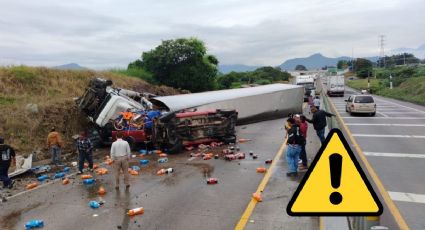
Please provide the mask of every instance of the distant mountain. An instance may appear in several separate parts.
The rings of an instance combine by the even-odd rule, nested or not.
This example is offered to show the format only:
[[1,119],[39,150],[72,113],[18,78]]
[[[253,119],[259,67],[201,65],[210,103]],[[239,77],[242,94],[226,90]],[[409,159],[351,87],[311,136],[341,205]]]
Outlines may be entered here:
[[68,63],[70,64],[66,64],[58,66],[52,67],[56,69],[69,70],[87,70],[88,68],[80,66],[79,64],[73,63]]
[[[317,53],[308,57],[302,58],[296,58],[287,60],[283,63],[280,66],[281,69],[290,71],[295,69],[296,65],[303,65],[309,70],[319,69],[325,66],[336,66],[338,61],[341,60],[350,60],[353,58],[345,56],[334,58],[332,58],[326,57],[319,53]],[[374,62],[378,60],[378,57],[366,57],[366,59],[368,59]]]
[[232,72],[232,71],[236,72],[240,72],[253,71],[260,67],[258,66],[251,66],[239,64],[235,64],[233,65],[219,65],[218,67],[220,72],[224,74],[226,74]]
[[421,59],[425,59],[425,43],[417,48],[398,48],[390,51],[390,54],[398,54],[407,53],[411,53],[416,57]]

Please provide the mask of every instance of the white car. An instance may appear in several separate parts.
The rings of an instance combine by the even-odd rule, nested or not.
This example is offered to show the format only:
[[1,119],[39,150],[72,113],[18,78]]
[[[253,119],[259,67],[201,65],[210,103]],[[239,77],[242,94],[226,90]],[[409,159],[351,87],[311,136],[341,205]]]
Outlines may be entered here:
[[349,112],[351,116],[353,113],[357,113],[370,114],[371,116],[375,116],[376,112],[376,104],[372,96],[370,95],[351,95],[346,101],[345,99],[346,105],[346,112]]

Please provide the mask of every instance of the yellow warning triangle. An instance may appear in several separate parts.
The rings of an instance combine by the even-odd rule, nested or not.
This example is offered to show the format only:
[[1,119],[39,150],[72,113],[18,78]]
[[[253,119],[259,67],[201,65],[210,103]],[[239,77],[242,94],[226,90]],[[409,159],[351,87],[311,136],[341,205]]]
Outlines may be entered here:
[[306,174],[302,180],[287,207],[287,215],[296,216],[374,216],[382,214],[383,208],[377,196],[360,166],[342,133],[339,129],[332,129],[325,140]]

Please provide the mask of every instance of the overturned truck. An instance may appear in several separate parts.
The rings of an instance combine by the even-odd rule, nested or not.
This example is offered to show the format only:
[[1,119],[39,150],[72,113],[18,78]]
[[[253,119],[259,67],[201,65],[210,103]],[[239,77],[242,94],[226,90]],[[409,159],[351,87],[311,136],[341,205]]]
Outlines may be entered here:
[[[94,137],[99,143],[104,144],[112,142],[115,138],[117,132],[122,132],[133,149],[138,145],[158,147],[170,153],[178,152],[183,146],[194,145],[216,141],[235,142],[236,138],[235,133],[235,129],[238,113],[234,110],[228,110],[212,109],[199,111],[183,109],[178,111],[152,110],[152,106],[146,98],[151,98],[155,96],[151,94],[135,92],[130,90],[116,88],[112,87],[112,82],[101,78],[94,78],[89,84],[83,96],[76,100],[78,106],[95,125]],[[126,119],[127,114],[135,114],[130,116]]]

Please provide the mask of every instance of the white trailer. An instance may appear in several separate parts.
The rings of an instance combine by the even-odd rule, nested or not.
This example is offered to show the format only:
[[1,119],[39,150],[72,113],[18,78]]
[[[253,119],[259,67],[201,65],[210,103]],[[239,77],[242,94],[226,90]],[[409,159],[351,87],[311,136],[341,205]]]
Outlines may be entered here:
[[342,75],[336,75],[334,76],[328,76],[327,79],[327,95],[330,96],[344,96],[345,87],[344,76]]
[[238,124],[247,123],[282,117],[286,116],[290,113],[302,113],[303,88],[299,86],[284,84],[271,84],[268,85],[246,88],[223,90],[198,93],[159,97],[152,98],[151,100],[154,105],[167,109],[171,112],[175,112],[186,109],[197,109],[202,110],[211,109],[230,110],[235,109],[238,113]]

